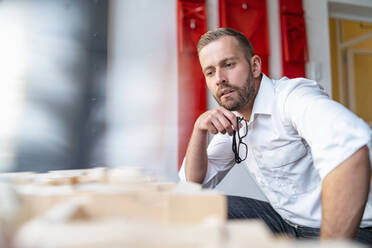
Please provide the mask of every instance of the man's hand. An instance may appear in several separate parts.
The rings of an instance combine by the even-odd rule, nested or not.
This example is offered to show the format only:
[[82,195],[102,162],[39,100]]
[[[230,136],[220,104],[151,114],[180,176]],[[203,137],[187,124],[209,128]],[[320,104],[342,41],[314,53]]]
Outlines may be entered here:
[[219,132],[223,134],[228,133],[229,135],[233,135],[233,129],[238,130],[238,126],[236,116],[231,112],[222,107],[218,107],[218,108],[208,111],[199,116],[199,117],[195,123],[193,132],[187,149],[185,169],[187,181],[195,182],[201,184],[204,180],[207,171],[208,161],[207,153],[208,139],[208,132],[215,134]]
[[231,137],[233,134],[233,129],[238,131],[238,126],[236,116],[230,111],[222,107],[218,107],[218,108],[208,111],[202,114],[197,120],[193,127],[201,131],[207,131],[213,134],[217,134],[219,132],[223,134],[228,133]]
[[322,189],[322,212],[321,239],[337,239],[354,238],[358,230],[368,197],[370,186],[371,174],[369,152],[368,148],[364,146],[347,159],[329,174],[326,177],[323,182]]

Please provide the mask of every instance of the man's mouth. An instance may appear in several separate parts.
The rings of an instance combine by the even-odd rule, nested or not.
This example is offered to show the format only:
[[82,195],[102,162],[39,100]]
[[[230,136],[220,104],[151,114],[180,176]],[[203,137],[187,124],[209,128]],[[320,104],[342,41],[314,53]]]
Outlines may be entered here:
[[220,98],[227,97],[231,95],[234,91],[233,89],[224,89],[220,91]]

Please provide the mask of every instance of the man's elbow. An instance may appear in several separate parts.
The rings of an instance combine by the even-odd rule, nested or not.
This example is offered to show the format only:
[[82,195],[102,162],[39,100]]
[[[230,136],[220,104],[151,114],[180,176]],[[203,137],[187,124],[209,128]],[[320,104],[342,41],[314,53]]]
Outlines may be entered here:
[[195,183],[202,184],[204,181],[205,176],[201,174],[187,173],[186,174],[186,181]]
[[369,150],[367,146],[363,146],[351,156],[342,163],[332,171],[326,176],[323,182],[323,188],[333,188],[338,186],[336,185],[353,185],[363,191],[369,191],[371,176],[371,168],[370,163]]
[[[351,156],[342,163],[339,167],[340,171],[344,170],[346,172],[353,172],[354,175],[359,173],[359,176],[364,175],[368,177],[369,179],[371,176],[371,168],[369,150],[367,146],[368,145],[365,145],[358,150]],[[337,167],[336,170],[338,169]]]
[[371,175],[371,165],[369,148],[365,145],[352,155],[351,159],[354,159],[356,168],[362,170],[370,179]]

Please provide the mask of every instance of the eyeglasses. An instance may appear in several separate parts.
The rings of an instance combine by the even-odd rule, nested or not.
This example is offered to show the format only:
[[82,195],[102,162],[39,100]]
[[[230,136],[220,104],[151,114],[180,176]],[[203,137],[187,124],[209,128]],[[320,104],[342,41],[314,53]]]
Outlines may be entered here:
[[[248,126],[247,122],[243,119],[245,118],[237,117],[237,122],[239,130],[237,131],[233,130],[233,136],[232,149],[234,153],[235,157],[235,163],[239,163],[243,161],[247,158],[248,151],[248,147],[246,143],[243,142],[243,138],[247,137],[248,131]],[[245,125],[245,128],[240,128],[241,122],[242,122],[244,121]],[[240,154],[242,154],[242,157],[240,157]],[[241,131],[242,129],[243,133]]]

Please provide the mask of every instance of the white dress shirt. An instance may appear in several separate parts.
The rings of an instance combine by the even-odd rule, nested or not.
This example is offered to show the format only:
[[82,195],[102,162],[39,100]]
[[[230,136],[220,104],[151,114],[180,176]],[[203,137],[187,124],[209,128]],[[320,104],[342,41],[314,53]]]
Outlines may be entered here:
[[[291,223],[316,228],[321,226],[321,189],[322,181],[330,172],[364,145],[368,145],[371,158],[372,150],[372,131],[366,123],[339,103],[332,101],[316,82],[304,78],[272,80],[263,75],[259,90],[254,103],[251,117],[248,123],[248,134],[244,141],[248,146],[248,158],[242,162],[253,177],[273,207],[283,218]],[[203,183],[204,187],[214,188],[235,164],[232,148],[232,137],[226,134],[218,134],[213,137],[208,147],[208,167],[206,176]],[[361,227],[372,226],[372,192],[370,192],[361,224]],[[181,180],[186,180],[185,175],[184,161],[179,174]]]

